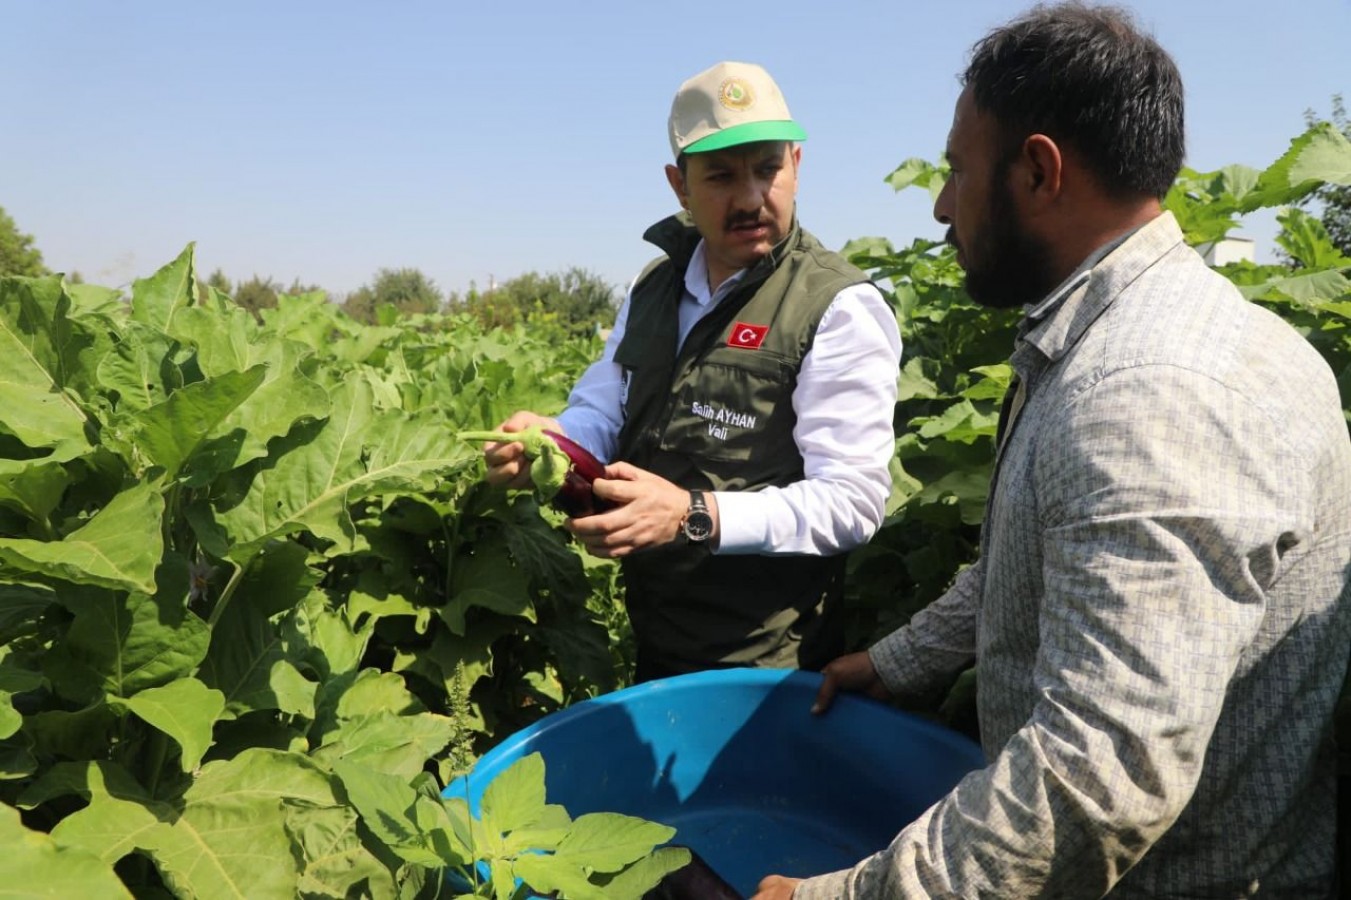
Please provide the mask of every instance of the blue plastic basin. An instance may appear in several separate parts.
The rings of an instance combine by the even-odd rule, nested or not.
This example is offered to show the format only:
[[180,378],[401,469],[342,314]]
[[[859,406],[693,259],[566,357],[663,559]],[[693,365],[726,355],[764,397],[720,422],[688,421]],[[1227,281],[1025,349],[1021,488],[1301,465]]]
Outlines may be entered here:
[[948,792],[967,772],[985,766],[980,746],[954,731],[858,695],[841,695],[823,717],[808,712],[821,681],[820,674],[789,670],[733,669],[696,673],[646,683],[573,705],[511,736],[480,759],[469,775],[448,785],[443,796],[467,797],[476,815],[484,787],[513,762],[537,750],[545,760],[547,801],[561,804],[575,817],[588,812],[620,812],[676,827],[675,843],[687,845],[747,897],[766,873],[805,876],[846,868],[886,846],[899,830]]

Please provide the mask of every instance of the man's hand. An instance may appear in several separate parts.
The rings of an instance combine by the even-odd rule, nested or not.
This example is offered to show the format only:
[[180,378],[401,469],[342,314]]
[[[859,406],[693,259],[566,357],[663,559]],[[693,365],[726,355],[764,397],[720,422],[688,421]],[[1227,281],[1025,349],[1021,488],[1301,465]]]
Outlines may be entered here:
[[814,714],[825,713],[840,690],[863,693],[876,699],[887,700],[892,696],[878,674],[867,652],[862,651],[837,658],[825,666],[822,672],[824,679],[811,709]]
[[[689,492],[659,476],[623,461],[606,466],[606,476],[593,482],[593,491],[598,497],[617,503],[617,508],[596,515],[568,520],[566,526],[584,545],[589,553],[600,558],[620,558],[634,552],[663,545],[678,538],[680,523],[689,507]],[[715,524],[715,537],[717,532],[716,498],[710,493],[706,495]]]
[[750,900],[791,900],[796,886],[803,880],[776,875],[768,875],[758,885],[757,892]]
[[[495,486],[522,489],[532,487],[529,473],[530,461],[524,457],[524,446],[517,442],[489,443],[484,446],[484,458],[487,466],[486,479],[488,483]],[[517,432],[532,426],[537,426],[563,434],[557,421],[528,411],[517,411],[495,430],[509,432]]]

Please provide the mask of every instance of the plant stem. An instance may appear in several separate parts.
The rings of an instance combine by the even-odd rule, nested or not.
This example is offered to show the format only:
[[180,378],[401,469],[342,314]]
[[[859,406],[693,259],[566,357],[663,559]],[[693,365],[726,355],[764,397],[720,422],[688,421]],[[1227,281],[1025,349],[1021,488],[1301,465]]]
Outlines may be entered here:
[[214,607],[208,621],[208,626],[214,628],[228,605],[241,578],[245,567],[237,564],[232,561],[227,560],[234,569],[226,586]]

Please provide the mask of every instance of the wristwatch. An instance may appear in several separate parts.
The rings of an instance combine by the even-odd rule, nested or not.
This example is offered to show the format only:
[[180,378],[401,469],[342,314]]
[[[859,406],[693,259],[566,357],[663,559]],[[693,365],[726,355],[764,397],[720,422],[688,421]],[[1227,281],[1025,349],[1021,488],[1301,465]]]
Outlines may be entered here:
[[690,505],[680,525],[681,530],[688,541],[692,543],[699,543],[707,540],[712,536],[714,524],[702,491],[690,490]]

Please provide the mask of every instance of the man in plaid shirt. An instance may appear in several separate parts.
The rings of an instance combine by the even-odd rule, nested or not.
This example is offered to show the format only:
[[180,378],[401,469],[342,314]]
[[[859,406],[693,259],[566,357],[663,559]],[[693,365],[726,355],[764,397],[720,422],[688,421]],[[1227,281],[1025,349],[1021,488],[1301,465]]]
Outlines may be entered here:
[[1069,4],[1033,9],[975,46],[947,145],[952,175],[934,207],[967,274],[969,295],[986,305],[1026,309],[1011,361],[1017,377],[1003,416],[979,559],[940,600],[868,650],[829,664],[818,710],[841,688],[885,696],[917,695],[945,683],[975,659],[979,677],[978,711],[988,767],[971,774],[880,851],[853,868],[800,881],[770,875],[756,898],[1035,897],[1328,897],[1334,888],[1336,775],[1329,725],[1351,649],[1351,446],[1335,379],[1320,356],[1287,324],[1244,298],[1185,244],[1175,219],[1160,206],[1183,158],[1182,84],[1170,57],[1119,10]]

